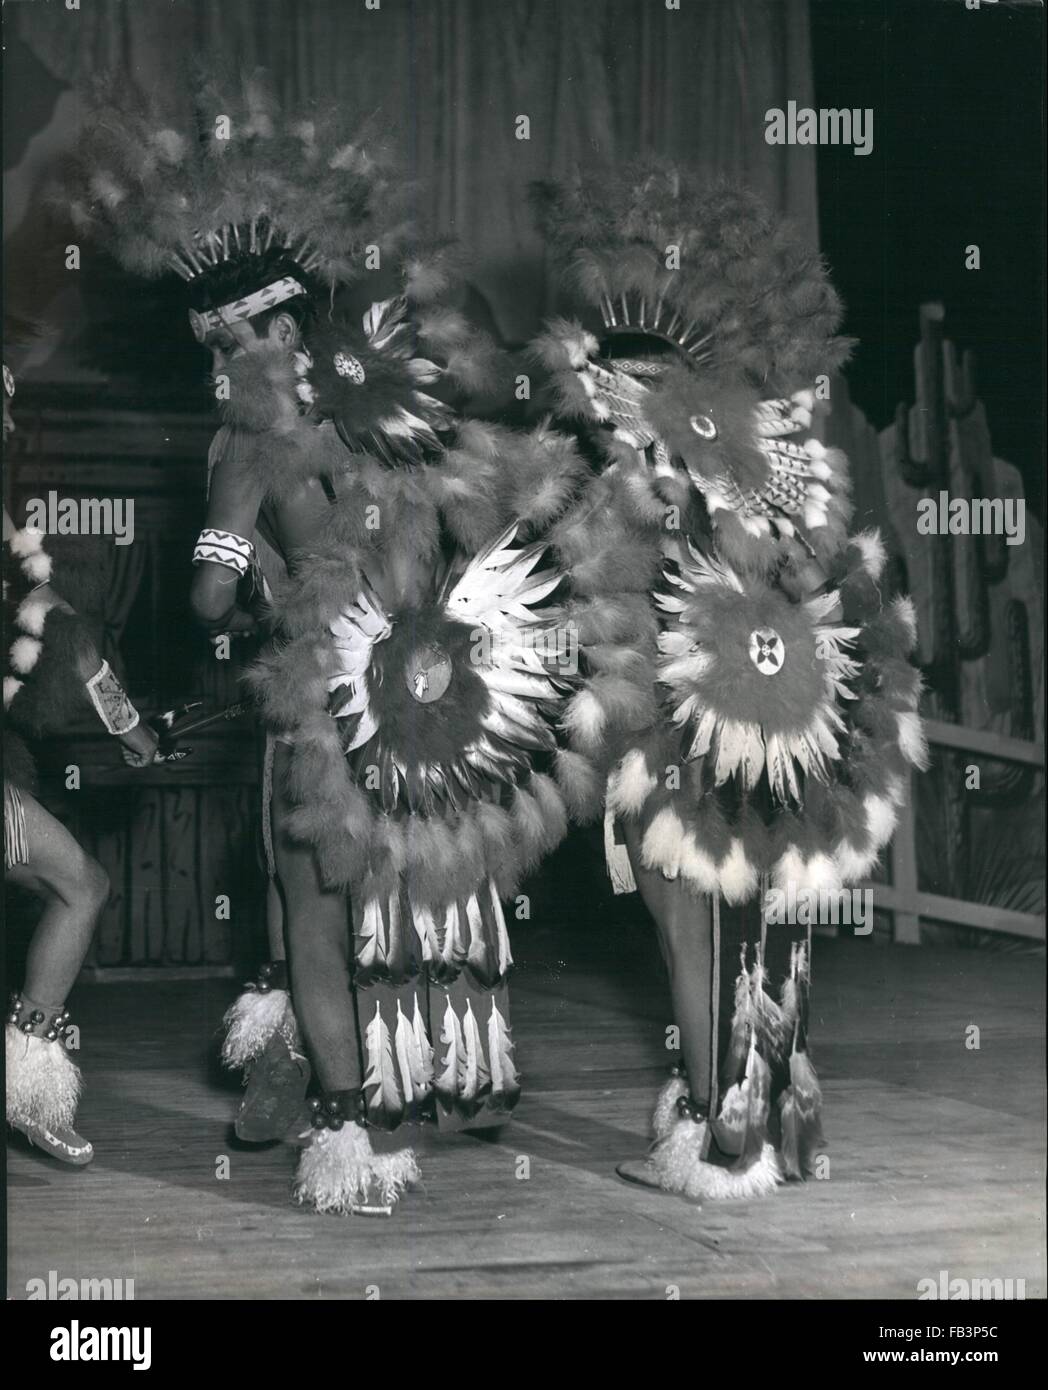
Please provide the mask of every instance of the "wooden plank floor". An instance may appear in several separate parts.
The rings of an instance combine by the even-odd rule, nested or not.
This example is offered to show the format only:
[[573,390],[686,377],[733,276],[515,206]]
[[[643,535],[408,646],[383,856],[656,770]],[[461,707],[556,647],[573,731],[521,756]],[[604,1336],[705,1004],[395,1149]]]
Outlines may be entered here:
[[[642,1153],[650,1104],[665,1071],[666,996],[645,926],[594,933],[519,930],[515,937],[514,1024],[526,1091],[513,1123],[497,1141],[426,1133],[418,1146],[426,1182],[387,1220],[325,1218],[288,1204],[296,1151],[282,1144],[256,1150],[238,1146],[229,1127],[238,1092],[213,1066],[219,1018],[232,992],[226,982],[84,986],[74,999],[88,1087],[80,1119],[98,1154],[88,1170],[65,1170],[22,1148],[9,1146],[9,1297],[20,1298],[33,1277],[134,1278],[136,1298],[361,1298],[375,1284],[382,1298],[663,1298],[674,1284],[682,1297],[915,1297],[917,1281],[946,1269],[952,1277],[1025,1278],[1027,1298],[1045,1296],[1043,964],[1038,958],[875,945],[871,940],[817,943],[814,1043],[826,1098],[830,1177],[786,1188],[763,1202],[693,1207],[677,1199],[628,1187],[613,1176],[617,1159]],[[979,1051],[964,1046],[970,1023],[982,1030]],[[219,1156],[230,1158],[229,1181],[215,1179]]]

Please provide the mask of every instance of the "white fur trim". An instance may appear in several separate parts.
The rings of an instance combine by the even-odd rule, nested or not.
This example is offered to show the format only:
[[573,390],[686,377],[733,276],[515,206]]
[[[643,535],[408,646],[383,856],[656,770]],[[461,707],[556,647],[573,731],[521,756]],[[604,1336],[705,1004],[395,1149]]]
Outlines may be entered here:
[[52,1042],[35,1034],[27,1035],[9,1022],[6,1027],[5,1051],[6,1069],[6,1110],[8,1121],[50,1129],[72,1128],[81,1089],[80,1071],[60,1041]]
[[907,631],[911,646],[917,642],[917,622],[915,606],[912,599],[907,595],[899,595],[894,601],[892,606],[895,614],[902,622]]
[[765,1143],[759,1160],[743,1171],[719,1167],[701,1160],[706,1124],[679,1118],[668,1135],[655,1146],[649,1161],[653,1173],[664,1190],[677,1193],[695,1201],[749,1199],[769,1194],[784,1180],[778,1156],[770,1143]]
[[[891,838],[897,822],[897,811],[892,799],[869,794],[863,799],[863,808],[866,820],[866,828],[870,841],[866,848],[860,848],[845,840],[839,841],[834,851],[834,858],[842,883],[854,883],[866,878],[876,865],[881,851]],[[897,784],[889,789],[889,797],[902,796],[901,787]]]
[[772,886],[780,891],[787,892],[791,883],[797,888],[804,886],[805,878],[805,864],[802,856],[795,848],[790,847],[780,858],[773,867],[772,874]]
[[396,1202],[404,1189],[411,1184],[419,1181],[421,1176],[413,1151],[407,1149],[388,1154],[374,1155],[366,1129],[349,1121],[340,1130],[322,1129],[314,1132],[300,1159],[294,1185],[294,1198],[298,1203],[311,1203],[318,1212],[351,1213],[354,1207],[365,1205],[390,1205]]
[[804,867],[803,887],[816,891],[839,892],[842,886],[839,871],[833,859],[824,853],[817,853],[807,860]]
[[913,711],[897,712],[898,743],[904,757],[915,766],[922,770],[929,766],[929,751],[920,717]]
[[721,891],[727,903],[736,904],[744,902],[756,892],[758,885],[758,870],[747,860],[742,841],[737,839],[732,841],[729,855],[719,864],[719,879]]
[[880,580],[887,560],[887,553],[880,532],[876,529],[870,529],[859,533],[851,538],[852,543],[860,551],[863,568],[875,582]]
[[4,708],[6,709],[13,701],[18,692],[22,687],[24,683],[12,676],[4,676],[3,691]]
[[651,1119],[651,1132],[654,1139],[661,1140],[668,1135],[679,1118],[676,1105],[679,1098],[687,1094],[687,1083],[683,1077],[672,1076],[665,1084],[659,1093]]
[[582,748],[592,750],[600,746],[603,738],[606,721],[606,713],[600,703],[590,690],[583,690],[567,704],[562,717],[564,726],[572,737],[572,741]]
[[684,837],[684,826],[676,812],[669,806],[658,812],[645,832],[642,844],[642,862],[646,867],[660,871],[669,879],[678,878]]
[[713,859],[700,847],[692,834],[686,833],[682,839],[680,853],[680,870],[686,880],[700,892],[711,893],[718,891],[719,881],[717,867]]
[[[572,368],[578,370],[584,367],[589,359],[599,355],[599,344],[594,335],[577,325],[572,325],[574,331],[568,331],[563,334],[561,340]],[[587,379],[583,378],[584,385]]]
[[19,605],[15,617],[16,624],[25,632],[35,637],[42,637],[46,618],[54,605],[51,601],[30,595]]
[[10,650],[10,662],[15,671],[23,675],[31,671],[39,660],[42,650],[42,645],[38,638],[27,636],[19,636],[12,644]]
[[50,580],[52,573],[52,562],[50,556],[41,551],[26,558],[22,563],[22,568],[25,575],[38,586]]
[[871,794],[865,797],[863,803],[867,824],[867,830],[877,848],[883,847],[890,839],[895,829],[897,821],[897,810],[890,800]]
[[272,1037],[279,1032],[293,1051],[301,1051],[297,1024],[288,991],[280,989],[272,989],[268,991],[246,990],[237,997],[224,1016],[223,1022],[227,1030],[222,1047],[223,1064],[231,1068],[242,1067],[261,1053]]
[[12,553],[20,558],[25,558],[41,551],[43,543],[43,531],[35,527],[26,527],[15,531],[9,542]]
[[634,815],[638,813],[649,795],[657,786],[657,779],[649,772],[644,754],[637,748],[627,753],[611,773],[608,780],[607,795],[608,806],[618,815]]
[[879,856],[879,849],[872,846],[866,849],[858,849],[849,842],[842,840],[835,846],[834,859],[841,879],[844,883],[853,884],[866,878],[875,866]]

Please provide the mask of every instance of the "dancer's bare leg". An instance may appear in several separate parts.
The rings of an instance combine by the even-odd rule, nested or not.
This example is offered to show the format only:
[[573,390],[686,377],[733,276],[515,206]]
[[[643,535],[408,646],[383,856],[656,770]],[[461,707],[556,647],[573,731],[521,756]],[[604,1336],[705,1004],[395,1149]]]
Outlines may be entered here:
[[274,760],[272,828],[279,883],[283,893],[292,994],[298,1021],[324,1094],[313,1113],[314,1135],[302,1152],[294,1187],[296,1200],[324,1211],[389,1215],[405,1187],[419,1180],[420,1174],[412,1151],[396,1148],[392,1133],[379,1138],[377,1153],[372,1142],[376,1132],[364,1128],[361,1101],[362,1074],[354,996],[350,988],[351,934],[347,896],[323,887],[312,848],[293,841],[285,829],[290,803],[286,790],[290,748],[278,742]]
[[64,1004],[89,947],[97,920],[108,896],[109,884],[104,870],[33,796],[21,791],[29,862],[11,867],[8,879],[42,898],[44,909],[29,946],[24,989],[13,1001],[6,1032],[6,1107],[8,1123],[26,1135],[32,1144],[67,1164],[82,1165],[91,1161],[94,1149],[73,1128],[80,1084],[79,1071],[66,1049]]
[[265,909],[267,937],[269,952],[268,959],[273,962],[286,961],[285,930],[285,918],[283,901],[277,879],[269,877],[267,884]]
[[12,868],[6,878],[42,898],[45,908],[32,937],[27,957],[24,995],[42,1004],[63,1004],[75,981],[92,939],[96,923],[109,894],[109,878],[101,865],[83,850],[69,832],[33,796],[21,791],[30,861]]
[[359,1089],[362,1079],[353,994],[350,989],[350,930],[347,899],[344,893],[331,891],[322,885],[313,849],[292,839],[284,827],[291,807],[286,788],[290,749],[279,742],[275,750],[272,807],[274,847],[279,881],[283,894],[291,985],[296,1014],[314,1068],[324,1091],[335,1092]]
[[669,880],[659,872],[643,867],[641,851],[641,832],[636,822],[624,820],[622,825],[631,864],[643,900],[656,925],[660,945],[669,975],[675,1022],[680,1030],[681,1048],[692,1099],[708,1104],[711,1096],[712,1040],[713,938],[711,905],[708,896],[693,894],[681,879]]

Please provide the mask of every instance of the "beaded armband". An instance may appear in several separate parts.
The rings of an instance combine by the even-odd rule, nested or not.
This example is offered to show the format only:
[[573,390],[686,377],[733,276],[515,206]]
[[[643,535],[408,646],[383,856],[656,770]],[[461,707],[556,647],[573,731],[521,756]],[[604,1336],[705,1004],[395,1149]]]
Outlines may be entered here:
[[254,548],[251,541],[231,532],[206,527],[198,537],[193,554],[193,563],[211,562],[229,568],[243,577],[250,566]]
[[140,718],[139,714],[122,688],[107,662],[103,661],[99,670],[86,684],[86,690],[102,723],[110,734],[117,737],[125,735],[138,725]]

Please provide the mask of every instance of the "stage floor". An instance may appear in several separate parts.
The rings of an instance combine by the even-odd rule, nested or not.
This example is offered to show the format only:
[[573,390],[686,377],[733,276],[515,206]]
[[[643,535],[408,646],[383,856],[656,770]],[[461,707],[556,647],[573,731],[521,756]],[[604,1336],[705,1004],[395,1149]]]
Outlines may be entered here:
[[[636,1299],[695,1298],[914,1298],[922,1278],[1024,1278],[1027,1298],[1045,1296],[1043,961],[1036,957],[874,945],[871,940],[816,941],[812,1041],[825,1095],[830,1178],[786,1187],[762,1202],[696,1206],[619,1182],[615,1161],[642,1153],[652,1099],[665,1074],[666,991],[653,959],[650,932],[640,925],[603,934],[520,929],[514,935],[513,1021],[525,1092],[513,1122],[496,1141],[426,1132],[419,1150],[425,1181],[387,1220],[320,1216],[288,1202],[297,1150],[281,1144],[255,1150],[237,1144],[230,1126],[239,1091],[214,1066],[215,1039],[233,982],[81,986],[73,1000],[87,1085],[80,1126],[98,1153],[88,1170],[68,1170],[22,1147],[9,1145],[9,1298],[24,1298],[31,1278],[133,1278],[136,1299],[349,1299],[380,1298]],[[966,1029],[980,1029],[978,1051],[966,1046]],[[229,1180],[217,1178],[222,1155],[229,1158]]]

